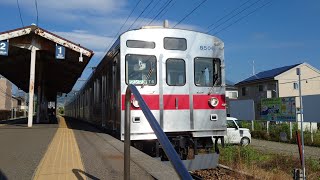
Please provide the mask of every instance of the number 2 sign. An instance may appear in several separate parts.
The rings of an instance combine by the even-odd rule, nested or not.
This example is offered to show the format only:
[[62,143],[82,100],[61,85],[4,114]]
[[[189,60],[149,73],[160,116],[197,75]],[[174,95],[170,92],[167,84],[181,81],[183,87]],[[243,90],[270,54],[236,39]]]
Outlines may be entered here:
[[0,41],[0,55],[7,56],[8,56],[8,51],[9,47],[8,49],[9,45],[8,41]]

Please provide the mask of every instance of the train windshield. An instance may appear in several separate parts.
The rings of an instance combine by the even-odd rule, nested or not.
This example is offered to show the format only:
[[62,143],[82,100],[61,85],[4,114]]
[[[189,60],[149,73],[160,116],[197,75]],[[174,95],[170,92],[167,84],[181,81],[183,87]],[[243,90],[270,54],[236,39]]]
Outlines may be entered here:
[[221,63],[220,59],[207,58],[203,58],[199,57],[194,59],[194,74],[195,74],[194,78],[195,84],[196,86],[207,87],[217,86],[221,85]]
[[139,55],[130,54],[126,55],[126,83],[128,84],[143,85],[155,85],[157,84],[157,80],[156,76],[157,74],[157,70],[156,57],[151,55]]

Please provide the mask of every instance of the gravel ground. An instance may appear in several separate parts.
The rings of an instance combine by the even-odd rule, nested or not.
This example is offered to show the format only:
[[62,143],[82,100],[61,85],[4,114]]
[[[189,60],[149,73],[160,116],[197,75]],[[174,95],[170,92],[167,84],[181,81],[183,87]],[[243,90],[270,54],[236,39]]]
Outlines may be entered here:
[[[240,174],[236,172],[225,169],[220,167],[216,167],[218,168],[203,170],[197,170],[192,173],[192,175],[197,175],[195,176],[200,177],[204,180],[217,180],[215,179],[224,180],[235,180],[242,179],[251,180],[254,178],[244,175],[245,174]],[[196,179],[198,178],[193,178]]]
[[[299,157],[299,153],[297,144],[291,144],[278,142],[268,141],[264,140],[252,139],[252,143],[249,145],[256,149],[266,152],[278,153],[283,154],[289,155],[293,155],[297,157]],[[320,148],[318,147],[305,146],[305,157],[308,158],[310,157],[311,158],[319,159],[320,157]]]

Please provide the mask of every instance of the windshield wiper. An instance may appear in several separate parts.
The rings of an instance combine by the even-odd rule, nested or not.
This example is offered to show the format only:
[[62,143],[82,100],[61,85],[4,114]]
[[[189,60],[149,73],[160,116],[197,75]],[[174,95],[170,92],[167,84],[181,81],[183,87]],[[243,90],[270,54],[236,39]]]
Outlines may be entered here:
[[209,96],[211,94],[214,87],[220,78],[219,78],[218,74],[215,74],[214,77],[213,85],[210,89],[208,93]]
[[147,76],[145,80],[143,80],[143,85],[142,83],[141,88],[143,88],[144,87],[151,76],[152,72],[153,74],[154,68],[150,68]]

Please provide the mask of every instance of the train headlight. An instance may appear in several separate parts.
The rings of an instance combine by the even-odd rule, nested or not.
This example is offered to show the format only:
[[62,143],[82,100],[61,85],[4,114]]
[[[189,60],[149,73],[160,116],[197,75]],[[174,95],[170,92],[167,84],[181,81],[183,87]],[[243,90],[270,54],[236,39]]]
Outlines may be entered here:
[[219,100],[215,97],[212,97],[208,100],[209,104],[213,107],[215,107],[219,104]]
[[132,99],[131,101],[132,105],[136,108],[139,108],[140,107],[138,101],[136,99]]

